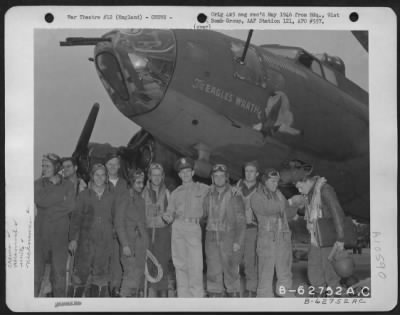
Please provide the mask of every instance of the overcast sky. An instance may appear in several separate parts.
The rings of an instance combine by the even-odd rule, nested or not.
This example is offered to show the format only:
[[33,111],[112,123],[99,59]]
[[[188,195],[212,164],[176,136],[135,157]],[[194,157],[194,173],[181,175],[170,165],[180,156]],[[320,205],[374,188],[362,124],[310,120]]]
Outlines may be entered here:
[[[139,127],[122,115],[112,103],[97,75],[94,64],[88,60],[93,54],[94,46],[84,46],[60,47],[58,43],[68,37],[99,37],[109,29],[99,30],[35,30],[35,57],[34,65],[35,76],[34,80],[35,88],[35,162],[34,175],[36,179],[40,174],[41,155],[48,152],[54,152],[61,156],[70,156],[74,150],[82,128],[93,103],[98,102],[100,106],[100,110],[92,136],[91,142],[109,143],[115,146],[126,145],[134,133],[138,131]],[[299,46],[312,53],[320,53],[325,52],[331,55],[341,56],[346,65],[346,76],[368,91],[368,55],[349,31],[267,31],[255,30],[252,39],[252,44],[278,44],[294,46]],[[223,31],[228,35],[245,40],[247,36],[247,31]]]

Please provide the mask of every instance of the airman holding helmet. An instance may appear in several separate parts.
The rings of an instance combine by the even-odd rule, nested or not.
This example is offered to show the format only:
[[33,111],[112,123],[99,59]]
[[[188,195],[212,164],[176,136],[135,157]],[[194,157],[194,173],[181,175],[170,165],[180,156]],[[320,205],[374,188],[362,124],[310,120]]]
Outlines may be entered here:
[[171,256],[171,226],[163,219],[163,215],[166,211],[170,194],[164,182],[164,170],[161,164],[157,163],[151,163],[148,170],[148,181],[146,186],[143,191],[143,196],[145,201],[146,217],[146,223],[148,230],[150,242],[150,249],[153,254],[161,265],[163,270],[163,278],[158,282],[151,284],[151,288],[156,292],[152,292],[157,296],[162,297],[168,297],[168,267]]

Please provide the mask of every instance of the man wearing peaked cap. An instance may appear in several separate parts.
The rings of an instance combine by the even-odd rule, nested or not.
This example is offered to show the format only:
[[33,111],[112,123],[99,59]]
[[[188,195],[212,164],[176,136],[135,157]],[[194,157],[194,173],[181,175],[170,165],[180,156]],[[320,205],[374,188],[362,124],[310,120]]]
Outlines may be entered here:
[[201,183],[193,182],[194,168],[194,161],[189,158],[181,158],[176,162],[175,166],[179,176],[182,181],[182,185],[176,188],[171,194],[167,208],[167,212],[163,216],[164,220],[168,222],[173,222],[172,227],[172,238],[171,243],[172,257],[176,272],[177,289],[178,297],[203,297],[204,293],[203,286],[203,266],[202,243],[202,234],[200,224],[200,220],[203,215],[203,201],[210,187]]
[[180,172],[181,170],[186,168],[194,170],[194,162],[191,158],[185,157],[182,158],[178,159],[175,164],[175,168],[177,172]]

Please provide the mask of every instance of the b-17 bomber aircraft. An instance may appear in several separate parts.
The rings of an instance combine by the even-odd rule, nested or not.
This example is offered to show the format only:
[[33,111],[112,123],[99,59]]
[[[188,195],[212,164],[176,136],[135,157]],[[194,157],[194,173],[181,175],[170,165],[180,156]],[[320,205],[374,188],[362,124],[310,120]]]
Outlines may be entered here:
[[[170,185],[176,185],[173,166],[178,157],[189,156],[195,160],[195,173],[200,178],[208,178],[213,163],[224,163],[229,167],[231,179],[236,180],[242,176],[242,166],[246,161],[258,160],[262,167],[276,167],[282,171],[282,190],[288,195],[294,193],[293,187],[285,175],[285,165],[298,161],[306,161],[312,165],[317,174],[326,177],[335,189],[346,213],[360,221],[369,221],[369,126],[368,93],[346,77],[346,66],[340,57],[325,54],[314,55],[299,47],[275,45],[251,45],[252,29],[246,42],[215,31],[175,29],[121,29],[111,31],[98,38],[73,37],[61,42],[61,46],[94,45],[93,61],[100,80],[112,101],[122,114],[141,127],[141,131],[134,135],[126,147],[119,148],[122,158],[124,174],[129,168],[139,167],[145,170],[152,161],[164,164]],[[78,158],[80,174],[85,175],[90,164],[99,159],[112,147],[108,144],[89,143],[99,107],[95,105],[92,109],[73,155]],[[365,49],[368,45],[365,34],[355,33]]]

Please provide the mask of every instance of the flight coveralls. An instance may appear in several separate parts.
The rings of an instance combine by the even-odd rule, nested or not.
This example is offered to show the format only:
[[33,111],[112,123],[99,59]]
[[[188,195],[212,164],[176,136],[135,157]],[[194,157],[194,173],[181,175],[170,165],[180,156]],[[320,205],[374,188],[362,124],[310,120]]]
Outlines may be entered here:
[[258,275],[257,264],[256,245],[257,247],[257,223],[256,218],[253,211],[251,207],[250,200],[251,196],[256,192],[260,185],[258,183],[249,188],[246,185],[242,179],[237,183],[237,187],[245,205],[246,223],[246,227],[244,245],[243,251],[244,269],[246,281],[246,290],[249,291],[249,294],[255,294],[257,290]]
[[[122,267],[120,258],[122,247],[121,249],[120,244],[116,232],[114,228],[113,237],[113,250],[111,264],[111,288],[114,290],[119,291],[121,285],[122,277]],[[109,185],[112,191],[115,193],[116,203],[117,205],[119,202],[120,196],[128,191],[128,185],[125,179],[120,177],[117,182],[115,186],[110,180]],[[113,213],[113,220],[116,213]]]
[[[328,257],[333,247],[328,247],[320,248],[313,233],[313,223],[310,212],[312,211],[313,205],[312,201],[314,194],[320,194],[320,201],[316,203],[320,205],[320,215],[324,218],[333,218],[337,235],[337,242],[344,242],[344,214],[333,187],[326,183],[324,178],[319,177],[311,190],[306,197],[306,213],[305,218],[308,222],[307,227],[310,231],[311,237],[310,247],[308,257],[308,278],[311,285],[315,287],[324,286],[328,286],[335,290],[335,288],[340,286],[340,278],[335,272],[331,263],[328,259]],[[323,182],[318,185],[318,181],[322,180]]]
[[239,195],[233,196],[231,185],[227,185],[221,194],[213,186],[205,198],[203,204],[205,216],[207,217],[205,245],[205,250],[207,265],[207,290],[210,295],[222,296],[225,284],[228,295],[232,296],[240,294],[240,281],[239,266],[242,255],[240,249],[236,252],[233,251],[233,244],[237,242],[242,248],[244,241],[246,225],[245,216],[245,209],[243,201]]
[[200,224],[200,220],[203,215],[203,201],[210,187],[201,183],[193,182],[186,185],[182,185],[176,188],[171,194],[170,201],[167,208],[168,215],[174,219],[172,226],[172,238],[171,242],[173,263],[176,271],[177,289],[178,297],[203,297],[204,293],[203,286],[203,268],[202,237]]
[[38,296],[47,260],[51,257],[51,280],[54,297],[64,297],[66,293],[66,263],[68,256],[68,232],[70,221],[69,217],[74,208],[75,198],[74,186],[69,180],[63,180],[57,184],[53,184],[46,178],[40,178],[34,182],[34,200],[37,210],[37,214],[35,218],[34,227],[35,238],[34,255],[35,264],[34,267],[34,278],[35,296]]
[[282,295],[281,292],[287,292],[291,289],[292,283],[292,274],[291,270],[292,264],[292,251],[291,232],[289,228],[287,216],[292,217],[296,215],[297,209],[290,207],[287,200],[279,190],[275,192],[270,192],[266,187],[260,187],[257,191],[251,198],[251,206],[257,218],[258,224],[258,236],[257,244],[258,266],[258,280],[257,297],[274,297],[273,284],[275,269],[277,277],[276,290],[277,295]]
[[78,246],[75,254],[74,285],[86,285],[89,275],[91,276],[91,285],[97,285],[99,288],[107,286],[111,278],[110,267],[110,263],[113,247],[113,220],[112,215],[115,205],[115,195],[107,186],[100,198],[97,195],[91,188],[81,192],[78,197],[76,207],[72,215],[70,229],[70,240],[77,240]]
[[[121,260],[123,268],[123,274],[120,295],[124,297],[131,296],[137,296],[139,290],[143,289],[146,258],[146,251],[148,247],[148,241],[147,232],[145,226],[145,205],[143,197],[135,191],[131,190],[126,192],[121,195],[121,200],[116,210],[115,223],[115,227],[121,246]],[[129,247],[132,255],[128,257],[122,254],[122,249],[125,245]]]
[[150,284],[152,288],[157,291],[163,291],[164,296],[168,294],[168,273],[169,261],[171,257],[171,226],[162,220],[162,216],[167,209],[168,201],[170,194],[165,185],[163,183],[158,192],[154,191],[149,185],[143,189],[143,194],[145,202],[146,216],[146,224],[148,229],[149,241],[150,241],[149,246],[150,250],[156,258],[162,267],[163,271],[163,277],[159,282]]

